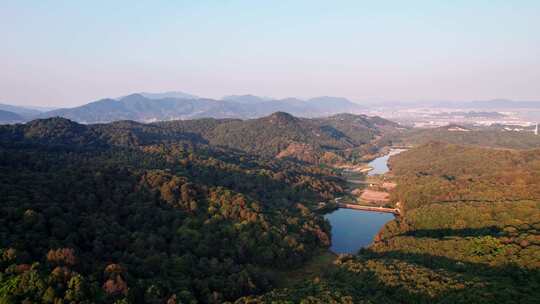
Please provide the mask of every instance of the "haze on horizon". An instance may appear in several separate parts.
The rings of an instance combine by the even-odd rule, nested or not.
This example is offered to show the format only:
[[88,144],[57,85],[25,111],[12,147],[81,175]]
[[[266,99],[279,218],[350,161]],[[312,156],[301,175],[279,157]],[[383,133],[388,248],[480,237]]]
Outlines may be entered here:
[[129,1],[94,1],[82,3],[77,1],[1,1],[0,16],[2,20],[0,56],[0,103],[42,106],[74,106],[105,97],[115,97],[141,91],[158,92],[179,90],[201,96],[217,98],[232,94],[254,94],[279,98],[291,96],[306,97],[324,95],[343,96],[355,101],[398,100],[470,100],[501,98],[521,100],[540,100],[540,1],[469,1],[342,1],[330,3],[326,1],[271,1],[151,1],[140,3]]

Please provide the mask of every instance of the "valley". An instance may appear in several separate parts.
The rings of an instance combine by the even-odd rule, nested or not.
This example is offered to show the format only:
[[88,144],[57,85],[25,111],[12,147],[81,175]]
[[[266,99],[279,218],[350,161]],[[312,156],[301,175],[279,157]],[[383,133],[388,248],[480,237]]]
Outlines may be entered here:
[[[256,119],[205,119],[159,122],[146,124],[130,121],[84,125],[59,117],[0,127],[1,267],[0,298],[10,301],[78,301],[82,303],[143,303],[169,301],[193,303],[263,303],[279,301],[326,303],[388,302],[393,303],[482,302],[501,298],[510,303],[536,299],[540,248],[538,243],[540,160],[535,136],[510,149],[516,139],[504,132],[473,130],[456,146],[454,132],[443,129],[422,130],[426,142],[416,142],[419,133],[378,117],[347,114],[307,119],[280,112]],[[341,208],[326,214],[321,211],[350,206],[378,211],[399,209],[399,215]],[[515,289],[509,280],[520,282],[520,289]],[[513,287],[511,297],[504,292]]]
[[[336,163],[369,147],[371,140],[392,130],[393,123],[376,118],[350,115],[325,119],[305,119],[278,112],[262,119],[245,121],[212,119],[144,124],[127,121],[108,124],[82,125],[60,117],[21,124],[0,126],[0,184],[1,210],[2,286],[16,286],[1,291],[0,298],[16,302],[25,298],[48,302],[56,299],[109,302],[121,300],[132,302],[163,301],[172,297],[185,302],[217,303],[269,290],[280,281],[269,268],[292,268],[310,261],[316,253],[330,245],[329,224],[314,211],[317,201],[332,199],[343,192],[345,183],[331,166],[323,165],[323,158]],[[295,154],[281,158],[281,151],[296,142],[311,146],[310,159],[302,159]]]
[[[300,302],[308,299],[316,303],[334,302],[339,303],[375,302],[396,303],[475,303],[501,302],[506,303],[535,303],[540,299],[537,291],[540,274],[538,270],[540,266],[538,224],[540,217],[538,168],[540,157],[537,150],[499,150],[439,143],[433,143],[413,148],[390,159],[391,172],[398,184],[392,192],[392,200],[404,202],[404,212],[400,217],[387,223],[369,247],[361,249],[355,254],[339,255],[331,267],[292,288],[273,291],[262,296],[249,298],[236,303],[263,303],[286,300]],[[507,177],[519,172],[523,179],[518,183],[507,183]]]
[[[331,225],[331,239],[332,245],[329,250],[337,254],[347,253],[352,254],[358,252],[361,248],[369,246],[383,226],[388,222],[394,219],[395,216],[399,216],[399,206],[389,206],[389,199],[382,201],[377,199],[369,200],[362,199],[365,193],[376,192],[369,189],[374,185],[368,182],[360,183],[362,181],[345,179],[351,185],[345,189],[349,196],[335,198],[333,204],[331,202],[324,207],[331,209],[336,209],[325,215]],[[387,154],[376,158],[367,164],[367,168],[371,169],[367,175],[383,175],[379,177],[384,179],[384,174],[388,171],[387,162],[390,155],[395,155],[401,151],[392,150]],[[354,178],[362,179],[366,179],[366,174],[359,175],[355,173]],[[389,196],[389,193],[380,191],[385,196]],[[388,205],[386,208],[381,206],[381,203]],[[363,195],[354,195],[355,192],[359,192]],[[346,174],[351,174],[351,171],[345,171]]]
[[540,1],[192,1],[29,1],[1,0],[0,5],[0,67],[0,304],[540,304]]

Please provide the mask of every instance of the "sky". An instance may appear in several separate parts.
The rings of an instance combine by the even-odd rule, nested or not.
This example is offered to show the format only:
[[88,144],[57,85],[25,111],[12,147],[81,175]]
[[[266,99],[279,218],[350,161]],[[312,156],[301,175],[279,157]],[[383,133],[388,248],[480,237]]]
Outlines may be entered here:
[[182,91],[201,96],[216,98],[232,94],[252,94],[277,97],[343,96],[357,102],[391,101],[478,100],[501,98],[524,100],[540,100],[540,1],[534,0],[374,1],[353,0],[349,1],[248,1],[178,1],[98,1],[0,0],[0,103],[46,106],[75,106],[106,97],[115,97],[137,92]]

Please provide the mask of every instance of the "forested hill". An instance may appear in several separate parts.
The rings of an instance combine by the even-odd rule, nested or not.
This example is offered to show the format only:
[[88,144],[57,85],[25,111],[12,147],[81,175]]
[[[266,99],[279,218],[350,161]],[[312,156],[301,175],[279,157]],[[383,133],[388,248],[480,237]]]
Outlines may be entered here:
[[126,146],[158,144],[182,143],[186,145],[206,145],[272,158],[287,158],[312,163],[329,163],[350,160],[353,156],[375,151],[387,142],[378,142],[383,135],[399,133],[400,129],[399,124],[377,117],[370,117],[363,115],[341,114],[325,118],[308,119],[295,117],[283,112],[276,112],[269,116],[250,120],[226,119],[210,119],[184,120],[146,124],[130,121],[122,121],[105,124],[84,125],[62,118],[54,118],[32,121],[28,123],[10,126],[0,126],[1,134],[12,136],[3,140],[8,144],[14,139],[32,139],[37,142],[56,144],[62,143],[80,145],[100,145]]
[[364,115],[340,114],[325,118],[299,118],[283,112],[277,112],[266,117],[249,120],[223,120],[205,119],[201,120],[162,122],[154,125],[179,132],[198,134],[212,145],[221,146],[265,156],[285,158],[293,158],[312,163],[333,161],[341,159],[350,154],[350,150],[377,149],[377,140],[385,134],[399,132],[400,126],[393,122],[377,117],[369,117]]
[[320,248],[329,246],[329,226],[323,219],[310,211],[310,205],[343,192],[340,181],[330,170],[278,159],[265,159],[242,152],[209,146],[199,135],[172,131],[161,126],[124,122],[102,125],[81,125],[60,117],[26,124],[0,127],[0,300],[5,303],[220,303],[271,289],[276,278],[272,269],[282,269],[301,264]]
[[426,303],[540,303],[540,179],[540,150],[501,150],[439,143],[423,145],[391,157],[391,171],[397,184],[392,196],[393,201],[400,201],[405,208],[400,218],[390,222],[386,225],[369,248],[362,249],[355,255],[340,256],[328,270],[318,277],[281,290],[274,290],[262,296],[253,296],[240,299],[236,303]]
[[82,125],[63,118],[54,118],[15,125],[0,126],[0,300],[9,303],[220,303],[227,301],[242,303],[522,303],[538,302],[540,251],[540,150],[491,149],[436,142],[422,145],[390,158],[391,172],[398,185],[391,194],[392,200],[403,202],[404,213],[380,232],[372,246],[354,255],[341,256],[315,279],[304,281],[287,289],[275,289],[282,273],[304,263],[330,244],[330,227],[322,217],[312,211],[317,202],[343,195],[343,183],[332,169],[279,156],[293,144],[308,146],[321,153],[340,153],[373,145],[392,132],[400,132],[400,126],[382,119],[351,115],[339,115],[322,119],[302,119],[281,112],[260,119],[243,121],[209,119],[148,124],[126,121],[107,124]]

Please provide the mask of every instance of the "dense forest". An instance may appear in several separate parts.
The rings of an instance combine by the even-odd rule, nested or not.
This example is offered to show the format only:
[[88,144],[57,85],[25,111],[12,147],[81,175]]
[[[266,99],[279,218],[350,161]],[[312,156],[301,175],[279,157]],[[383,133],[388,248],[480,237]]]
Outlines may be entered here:
[[111,125],[84,126],[59,117],[18,125],[0,127],[0,268],[0,299],[5,303],[217,303],[268,290],[276,279],[272,270],[301,264],[318,248],[329,246],[329,226],[323,219],[309,210],[308,205],[342,191],[340,181],[331,170],[284,160],[266,159],[240,152],[209,147],[190,134],[163,134],[151,131],[157,127],[124,122]]
[[[300,119],[281,112],[265,118],[247,121],[206,119],[145,124],[127,121],[87,126],[59,118],[32,121],[26,124],[0,126],[0,303],[444,303],[540,303],[540,150],[493,149],[432,142],[391,157],[391,177],[399,185],[391,192],[392,202],[402,201],[403,215],[387,224],[371,246],[354,255],[341,255],[322,267],[315,277],[303,278],[284,288],[282,283],[289,272],[311,261],[327,249],[331,241],[329,224],[314,210],[319,202],[343,195],[346,184],[338,171],[318,155],[312,163],[297,156],[332,153],[352,163],[392,142],[389,138],[401,132],[398,126],[379,119],[343,114],[324,119]],[[289,154],[291,145],[305,149],[299,154]]]
[[540,150],[502,150],[460,146],[442,143],[430,143],[402,153],[391,158],[392,173],[399,184],[392,195],[395,201],[401,201],[405,207],[404,215],[386,225],[369,248],[360,250],[357,255],[341,255],[326,272],[310,280],[306,280],[291,288],[275,290],[263,295],[241,298],[237,303],[299,302],[310,303],[540,303]]
[[269,116],[250,120],[226,119],[210,119],[164,122],[157,123],[154,125],[176,133],[198,134],[201,139],[214,146],[221,146],[267,157],[288,158],[314,164],[327,163],[336,163],[358,159],[367,153],[374,153],[381,147],[388,144],[386,138],[400,133],[402,129],[398,124],[379,117],[369,117],[364,115],[340,114],[325,118],[299,118],[283,112],[277,112]]

